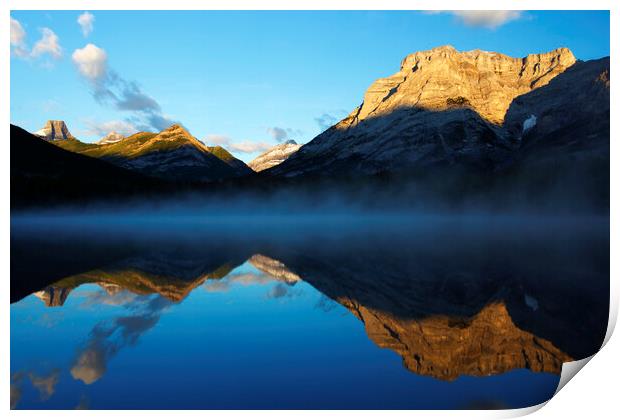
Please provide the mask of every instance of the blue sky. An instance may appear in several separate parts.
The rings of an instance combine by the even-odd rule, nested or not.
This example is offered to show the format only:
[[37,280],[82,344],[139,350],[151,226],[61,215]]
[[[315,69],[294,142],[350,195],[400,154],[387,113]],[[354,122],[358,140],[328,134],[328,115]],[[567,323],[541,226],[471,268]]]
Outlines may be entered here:
[[519,57],[564,46],[570,48],[578,59],[586,60],[609,55],[609,12],[586,11],[554,11],[467,13],[373,12],[269,12],[204,12],[94,11],[78,20],[83,11],[12,11],[11,20],[11,122],[31,131],[39,130],[47,119],[64,119],[74,135],[84,141],[95,141],[112,128],[129,132],[144,129],[156,130],[172,122],[180,122],[195,136],[209,144],[220,143],[246,162],[269,146],[291,138],[305,143],[361,103],[366,88],[376,79],[398,71],[400,62],[407,54],[449,43],[460,50],[483,49]]

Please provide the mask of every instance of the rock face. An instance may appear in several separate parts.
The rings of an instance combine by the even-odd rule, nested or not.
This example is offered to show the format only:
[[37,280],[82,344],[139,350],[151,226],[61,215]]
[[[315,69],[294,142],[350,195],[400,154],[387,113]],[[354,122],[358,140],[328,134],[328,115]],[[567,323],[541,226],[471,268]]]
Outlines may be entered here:
[[579,62],[551,81],[547,85],[515,99],[511,105],[506,116],[504,125],[511,138],[518,139],[524,152],[531,158],[534,150],[538,156],[547,157],[548,153],[544,153],[542,149],[565,155],[586,151],[609,156],[610,120],[610,63],[608,58],[583,62]]
[[402,61],[400,71],[390,77],[378,80],[371,85],[365,94],[363,104],[351,114],[352,119],[347,125],[353,125],[365,119],[374,118],[387,114],[400,107],[412,107],[435,111],[443,111],[451,108],[466,106],[474,110],[485,120],[495,124],[502,124],[505,114],[514,98],[546,84],[553,78],[575,63],[575,58],[569,49],[562,48],[543,54],[533,54],[523,58],[513,58],[501,54],[476,50],[468,52],[459,52],[449,45],[428,51],[418,52],[408,56]]
[[56,143],[59,146],[71,151],[102,159],[119,166],[142,174],[170,180],[187,181],[212,181],[243,176],[253,173],[243,162],[235,158],[222,148],[209,148],[189,133],[185,128],[178,124],[175,124],[159,133],[140,132],[119,141],[96,144],[83,143],[73,139]]
[[522,58],[513,58],[497,53],[480,51],[460,52],[449,46],[445,46],[407,56],[402,62],[400,70],[392,76],[378,80],[371,85],[364,96],[363,103],[344,119],[305,145],[287,161],[267,172],[271,174],[291,177],[303,174],[374,173],[421,167],[442,163],[464,163],[487,167],[507,159],[515,145],[502,127],[507,111],[515,98],[544,86],[575,63],[575,57],[568,49],[562,48],[543,54],[535,54]]
[[251,161],[248,165],[250,168],[256,172],[260,172],[278,165],[285,161],[302,146],[298,144],[293,140],[289,140],[284,143],[278,145],[268,150]]
[[98,141],[97,144],[102,144],[100,145],[115,143],[124,139],[124,136],[114,131],[112,131]]
[[73,138],[66,125],[64,121],[60,120],[48,120],[45,125],[42,129],[34,133],[36,135],[47,140],[53,141],[54,140],[64,140],[68,139]]

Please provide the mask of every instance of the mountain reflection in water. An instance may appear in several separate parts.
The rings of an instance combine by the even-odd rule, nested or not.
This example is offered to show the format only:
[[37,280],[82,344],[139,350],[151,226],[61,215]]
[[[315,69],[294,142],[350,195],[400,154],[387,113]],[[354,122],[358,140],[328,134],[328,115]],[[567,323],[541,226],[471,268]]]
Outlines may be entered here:
[[[111,233],[105,228],[65,230],[65,235],[48,235],[55,228],[15,224],[12,230],[11,298],[13,303],[30,294],[41,300],[46,307],[61,307],[71,302],[75,293],[82,306],[95,309],[104,305],[123,308],[126,310],[97,321],[81,339],[67,369],[72,379],[92,386],[108,373],[111,360],[130,347],[138,347],[142,336],[158,328],[184,329],[183,325],[157,326],[175,306],[183,307],[197,289],[209,293],[239,294],[236,287],[259,285],[266,288],[264,298],[282,298],[296,293],[317,293],[321,298],[314,308],[339,306],[363,323],[366,335],[378,348],[389,349],[400,357],[407,371],[453,385],[453,394],[462,391],[461,377],[500,377],[518,369],[559,375],[563,362],[587,357],[599,349],[606,331],[609,295],[609,237],[606,222],[583,225],[543,224],[482,226],[476,224],[463,229],[462,225],[442,224],[434,227],[404,228],[397,225],[370,225],[334,231],[333,229],[288,230],[258,229],[254,231],[178,227],[155,234],[149,229]],[[374,404],[373,407],[455,408],[444,390],[441,401],[434,405],[405,398],[394,404]],[[19,409],[19,399],[13,398],[13,389],[22,393],[28,370],[12,363],[12,400]],[[341,399],[322,404],[320,396],[310,408],[365,406],[363,388],[357,389],[359,405]],[[553,392],[553,384],[543,393],[518,402],[504,402],[507,406],[531,405],[548,399]],[[251,310],[240,306],[235,316],[252,316]],[[288,407],[290,405],[275,401],[263,403],[272,408]],[[245,407],[244,402],[222,404],[226,407]],[[12,354],[23,344],[12,341]],[[72,272],[73,260],[79,261],[78,272]],[[64,261],[57,256],[70,254],[74,259]],[[194,309],[196,318],[202,317],[200,306]],[[294,304],[280,316],[295,312]],[[526,387],[532,375],[518,383]],[[92,229],[102,229],[108,233],[97,235]],[[138,407],[149,408],[149,403],[141,401]],[[12,329],[21,329],[12,319]],[[112,404],[108,408],[123,407],[123,404]],[[280,319],[268,319],[269,326]],[[305,407],[306,404],[291,404],[294,407]]]

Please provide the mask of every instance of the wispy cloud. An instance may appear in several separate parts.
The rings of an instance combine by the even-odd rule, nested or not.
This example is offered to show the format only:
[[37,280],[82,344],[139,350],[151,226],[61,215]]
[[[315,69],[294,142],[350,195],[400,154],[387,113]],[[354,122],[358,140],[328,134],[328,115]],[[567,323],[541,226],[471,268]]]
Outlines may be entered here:
[[289,139],[293,137],[300,136],[303,134],[301,130],[289,128],[273,127],[268,127],[267,132],[273,139],[279,143]]
[[290,298],[301,296],[304,293],[299,289],[294,289],[294,285],[288,285],[285,283],[278,283],[271,288],[267,293],[267,298],[273,299]]
[[87,11],[78,16],[77,22],[80,26],[84,37],[86,37],[93,31],[94,27],[95,16]]
[[42,110],[47,113],[55,113],[60,112],[63,108],[61,103],[60,102],[53,99],[49,99],[44,101],[43,101],[41,105]]
[[24,57],[28,56],[28,52],[26,44],[26,32],[20,22],[12,17],[10,19],[10,38],[11,52],[15,55],[19,57]]
[[126,121],[138,129],[146,131],[153,130],[160,131],[177,122],[164,115],[159,103],[153,98],[144,92],[137,82],[126,80],[108,67],[108,56],[105,50],[89,42],[85,47],[73,51],[72,59],[80,75],[90,83],[94,99],[101,104],[111,105],[118,110],[132,112]]
[[273,147],[274,145],[266,142],[260,141],[245,140],[239,141],[235,141],[228,136],[216,134],[208,134],[204,141],[208,145],[218,145],[223,147],[231,152],[242,153],[261,153]]
[[133,134],[139,131],[135,125],[130,122],[122,120],[112,120],[103,122],[89,119],[83,120],[87,128],[80,133],[87,136],[95,136],[102,137],[113,131],[126,136]]
[[435,11],[429,13],[449,13],[455,16],[461,22],[468,26],[494,29],[507,23],[521,18],[523,15],[523,11],[499,10],[454,10],[452,11]]
[[41,28],[41,38],[37,41],[33,47],[30,55],[33,57],[38,57],[47,54],[54,58],[54,59],[58,59],[62,57],[62,48],[60,45],[58,36],[49,28]]
[[285,129],[278,127],[272,127],[267,129],[267,131],[274,139],[275,140],[279,142],[285,140],[287,137],[287,133]]
[[314,119],[317,124],[321,130],[325,131],[332,126],[342,119],[346,115],[346,111],[342,110],[332,112],[327,112]]
[[258,285],[265,285],[277,281],[274,278],[262,272],[257,273],[248,271],[249,272],[238,272],[232,273],[221,279],[211,279],[206,282],[203,287],[210,292],[228,292],[233,285],[247,286]]

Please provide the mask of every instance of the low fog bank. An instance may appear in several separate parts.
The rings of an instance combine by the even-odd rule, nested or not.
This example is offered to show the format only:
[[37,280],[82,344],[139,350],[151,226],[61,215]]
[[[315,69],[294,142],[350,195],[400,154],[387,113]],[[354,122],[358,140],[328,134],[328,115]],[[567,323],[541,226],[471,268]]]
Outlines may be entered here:
[[260,186],[217,185],[198,190],[186,190],[156,195],[137,195],[63,204],[50,204],[12,209],[12,217],[28,215],[52,216],[57,215],[112,217],[121,215],[135,217],[231,217],[251,219],[282,218],[286,216],[303,217],[369,217],[403,215],[447,215],[452,216],[475,215],[533,215],[557,217],[566,216],[609,216],[609,183],[596,184],[574,182],[570,180],[554,183],[497,183],[482,185],[478,179],[454,175],[456,179],[432,178],[424,181],[394,182],[390,178],[359,182],[320,180],[309,183],[296,183]]
[[12,189],[12,216],[27,214],[52,215],[52,214],[106,216],[124,215],[139,216],[182,216],[243,217],[251,219],[288,216],[303,217],[389,215],[393,214],[462,215],[474,214],[501,215],[581,216],[588,215],[609,216],[610,179],[609,160],[604,154],[579,160],[574,158],[526,160],[515,166],[500,171],[483,171],[464,166],[426,168],[407,173],[391,173],[363,176],[273,178],[259,174],[245,178],[209,184],[179,185],[164,183],[165,188],[126,194],[98,195],[96,199],[74,197],[70,202],[63,198],[61,191],[49,190],[48,196],[40,195],[28,206],[17,206],[19,197],[30,192]]

